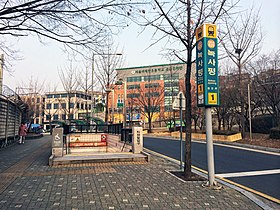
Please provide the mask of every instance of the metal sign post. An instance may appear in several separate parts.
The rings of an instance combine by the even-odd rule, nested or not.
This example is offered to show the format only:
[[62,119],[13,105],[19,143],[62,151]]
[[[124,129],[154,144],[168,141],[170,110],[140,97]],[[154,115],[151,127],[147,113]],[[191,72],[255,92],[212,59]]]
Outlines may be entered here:
[[209,185],[210,186],[216,185],[214,177],[215,177],[214,162],[213,140],[212,133],[212,121],[211,106],[219,106],[219,92],[218,69],[218,63],[217,38],[216,25],[212,24],[204,24],[197,28],[196,33],[196,57],[197,79],[197,103],[198,107],[205,107],[206,130],[207,152],[208,175]]
[[183,147],[182,142],[182,97],[183,93],[180,93],[179,101],[180,115],[180,167],[181,171],[183,169],[182,162],[183,151],[182,150]]
[[183,151],[182,134],[182,111],[185,110],[185,97],[183,93],[181,92],[179,92],[173,103],[172,107],[174,110],[178,110],[179,107],[180,115],[180,167],[181,171],[183,168],[182,164],[183,160],[182,161],[183,157]]

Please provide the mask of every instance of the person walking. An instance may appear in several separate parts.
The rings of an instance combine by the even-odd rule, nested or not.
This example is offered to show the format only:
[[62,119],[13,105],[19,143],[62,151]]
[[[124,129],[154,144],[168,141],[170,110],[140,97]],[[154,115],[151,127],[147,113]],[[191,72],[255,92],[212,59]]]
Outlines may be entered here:
[[19,140],[19,144],[24,144],[25,138],[27,134],[27,125],[26,127],[25,123],[22,122],[19,128],[19,133],[20,139]]

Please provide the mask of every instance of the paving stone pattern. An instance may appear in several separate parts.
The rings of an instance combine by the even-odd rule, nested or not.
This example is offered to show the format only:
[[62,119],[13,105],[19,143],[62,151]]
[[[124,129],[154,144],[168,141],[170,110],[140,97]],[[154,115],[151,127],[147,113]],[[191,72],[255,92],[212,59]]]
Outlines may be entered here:
[[240,193],[230,188],[224,186],[223,190],[217,191],[202,187],[202,182],[183,182],[165,171],[168,170],[177,170],[178,166],[164,159],[152,156],[150,163],[140,162],[132,163],[128,162],[120,163],[93,163],[64,166],[50,167],[47,165],[51,150],[51,139],[49,135],[40,139],[29,140],[23,145],[13,145],[7,148],[0,150],[0,209],[68,209],[72,210],[89,209],[161,209],[222,209],[260,209],[256,204]]

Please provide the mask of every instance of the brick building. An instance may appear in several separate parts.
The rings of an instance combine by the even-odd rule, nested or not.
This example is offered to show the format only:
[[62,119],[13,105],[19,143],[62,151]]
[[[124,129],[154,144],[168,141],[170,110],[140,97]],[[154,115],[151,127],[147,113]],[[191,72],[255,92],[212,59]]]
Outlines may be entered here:
[[[112,122],[123,122],[125,110],[123,108],[123,103],[126,94],[126,115],[127,123],[147,122],[148,120],[147,113],[152,109],[152,116],[150,116],[153,122],[164,120],[172,111],[172,104],[179,91],[184,91],[184,82],[186,70],[186,64],[182,63],[174,63],[170,64],[166,64],[146,66],[134,67],[117,69],[118,80],[122,80],[122,84],[112,86],[108,99],[109,103],[109,120]],[[191,80],[194,81],[195,75],[195,71],[191,71],[193,72]]]

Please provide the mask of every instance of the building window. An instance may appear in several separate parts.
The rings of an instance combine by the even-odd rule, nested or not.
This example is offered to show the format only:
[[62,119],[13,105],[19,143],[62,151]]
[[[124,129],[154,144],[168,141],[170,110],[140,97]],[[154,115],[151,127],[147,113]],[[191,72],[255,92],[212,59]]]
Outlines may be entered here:
[[67,94],[65,93],[63,94],[61,94],[61,98],[67,98]]
[[70,93],[69,95],[70,99],[71,97],[75,97],[75,93]]
[[54,121],[55,120],[58,120],[58,115],[57,114],[53,116]]
[[142,77],[140,76],[136,76],[134,77],[129,77],[127,78],[127,82],[141,82]]
[[178,95],[178,91],[173,90],[175,91],[171,92],[173,91],[167,92],[166,93],[165,91],[164,96],[177,96]]
[[60,94],[54,94],[54,98],[60,98]]
[[147,112],[149,111],[152,112],[160,112],[160,106],[152,106],[148,107],[148,106],[144,108],[146,113]]
[[[70,108],[74,108],[74,103],[70,103]],[[78,105],[78,104],[77,103],[77,105]]]
[[160,95],[159,92],[147,92],[149,93],[145,93],[145,97],[158,97]]
[[51,115],[46,115],[46,120],[51,120]]
[[160,75],[150,75],[148,76],[144,76],[144,81],[151,81],[160,80]]
[[[77,109],[80,109],[80,103],[77,103],[76,106]],[[70,107],[73,108],[75,107]]]
[[133,93],[131,94],[127,94],[127,98],[136,98],[140,97],[140,94],[138,93]]
[[66,120],[66,115],[64,114],[62,114],[61,117],[62,120]]
[[159,83],[147,83],[149,84],[145,84],[145,88],[154,88],[159,87]]
[[69,117],[71,117],[68,119],[74,119],[74,115],[72,114],[71,113]]
[[164,76],[164,80],[174,80],[172,81],[177,80],[179,80],[179,73],[173,73],[175,74],[170,75],[172,74],[165,74]]
[[81,103],[81,109],[84,109],[84,104]]
[[164,108],[165,112],[172,112],[173,111],[172,106],[165,106]]
[[53,107],[54,109],[58,109],[59,108],[59,104],[57,103],[55,103]]
[[128,85],[127,88],[128,89],[140,89],[140,84],[136,84],[132,85]]
[[66,109],[66,103],[61,103],[61,107],[62,109]]
[[53,98],[53,94],[47,94],[46,97],[49,98]]
[[40,98],[37,98],[36,102],[39,103],[40,103]]
[[52,104],[48,103],[46,107],[47,109],[51,109],[52,108]]
[[177,81],[174,81],[170,82],[166,82],[164,83],[164,87],[178,87],[179,86],[179,82]]

